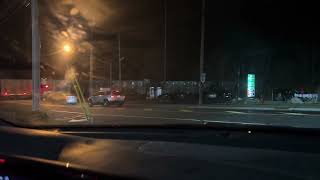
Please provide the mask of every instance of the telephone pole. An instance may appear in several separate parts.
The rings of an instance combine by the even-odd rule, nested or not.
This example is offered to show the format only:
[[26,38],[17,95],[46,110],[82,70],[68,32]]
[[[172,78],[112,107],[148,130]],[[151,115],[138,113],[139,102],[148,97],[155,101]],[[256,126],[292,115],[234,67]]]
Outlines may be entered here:
[[237,97],[236,95],[237,101],[239,100],[240,92],[240,76],[241,68],[240,70],[241,66],[240,64],[237,71]]
[[89,71],[89,96],[92,96],[93,94],[93,47],[91,47],[90,50],[89,65],[90,66],[89,69],[90,73]]
[[109,65],[109,74],[110,72],[109,76],[109,80],[110,84],[109,86],[112,90],[112,62],[110,62]]
[[31,6],[32,26],[32,111],[40,111],[40,46],[39,21],[38,0],[31,0]]
[[164,34],[163,55],[163,72],[164,74],[163,73],[164,82],[166,82],[167,78],[167,0],[164,0]]
[[119,76],[118,74],[119,81],[119,85],[120,87],[118,88],[122,89],[122,79],[121,64],[121,41],[120,32],[118,35],[118,65],[119,71],[118,69]]
[[199,104],[200,106],[203,102],[203,87],[204,79],[203,81],[204,69],[204,50],[205,28],[205,0],[202,0],[202,4],[201,19],[201,39],[200,56],[200,67],[199,84]]

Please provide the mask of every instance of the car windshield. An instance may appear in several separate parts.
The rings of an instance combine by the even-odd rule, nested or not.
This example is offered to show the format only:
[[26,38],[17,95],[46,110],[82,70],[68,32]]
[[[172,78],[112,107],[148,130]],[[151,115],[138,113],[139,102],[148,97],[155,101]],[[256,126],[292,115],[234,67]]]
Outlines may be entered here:
[[316,4],[301,1],[288,3],[270,0],[226,0],[220,1],[198,0],[66,0],[35,0],[29,1],[9,0],[1,1],[0,26],[0,59],[0,119],[15,124],[33,126],[65,126],[82,125],[86,126],[141,125],[204,125],[210,122],[232,125],[251,124],[256,125],[313,128],[320,128],[320,41],[318,11]]

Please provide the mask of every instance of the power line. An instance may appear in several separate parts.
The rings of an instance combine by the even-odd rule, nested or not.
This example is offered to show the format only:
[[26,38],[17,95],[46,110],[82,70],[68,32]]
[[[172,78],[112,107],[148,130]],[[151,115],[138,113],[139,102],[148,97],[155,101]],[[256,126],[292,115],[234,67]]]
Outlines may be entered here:
[[[0,19],[2,19],[6,17],[8,13],[9,12],[13,9],[15,9],[17,4],[21,3],[21,1],[14,0],[8,1],[10,0],[3,0],[5,1],[1,3],[0,6],[1,8]],[[11,3],[8,3],[9,2]]]
[[15,15],[15,12],[16,14],[18,10],[24,6],[27,7],[30,2],[29,0],[26,0],[16,6],[13,10],[14,11],[7,13],[9,14],[1,19],[0,20],[0,25],[6,22],[14,15]]

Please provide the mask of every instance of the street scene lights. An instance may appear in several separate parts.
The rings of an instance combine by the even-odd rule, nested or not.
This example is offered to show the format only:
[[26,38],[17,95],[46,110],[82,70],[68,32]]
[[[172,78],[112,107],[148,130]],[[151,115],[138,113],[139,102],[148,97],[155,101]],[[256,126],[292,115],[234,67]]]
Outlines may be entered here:
[[[82,90],[81,89],[80,84],[77,79],[77,73],[76,73],[74,68],[70,67],[70,64],[72,64],[72,62],[67,62],[69,63],[66,63],[67,68],[66,77],[65,77],[67,81],[71,82],[75,91],[77,98],[82,109],[85,114],[87,120],[91,122],[92,124],[92,118],[91,113],[89,109]],[[73,49],[71,44],[65,43],[63,46],[63,51],[66,55],[70,55],[72,53]]]
[[72,50],[71,46],[69,44],[65,44],[63,47],[64,52],[66,53],[70,53]]
[[63,43],[62,50],[65,54],[71,54],[73,50],[73,46],[69,43],[65,43],[64,45]]

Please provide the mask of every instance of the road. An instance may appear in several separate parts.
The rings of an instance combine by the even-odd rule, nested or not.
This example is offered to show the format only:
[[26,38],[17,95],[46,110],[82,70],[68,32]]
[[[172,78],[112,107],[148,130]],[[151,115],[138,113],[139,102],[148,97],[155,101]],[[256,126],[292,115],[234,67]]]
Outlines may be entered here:
[[[90,109],[93,115],[93,119],[92,122],[88,122],[85,118],[84,114],[78,105],[58,105],[43,103],[41,107],[48,115],[50,124],[64,125],[73,124],[95,124],[118,125],[144,125],[173,124],[196,124],[206,122],[222,122],[231,123],[254,124],[268,124],[286,126],[303,127],[307,127],[311,128],[320,127],[320,113],[314,112],[295,112],[282,110],[272,111],[241,110],[229,109],[216,109],[204,108],[188,105],[163,105],[130,104],[126,104],[122,107],[111,106],[107,107],[95,106]],[[20,113],[20,110],[31,110],[31,101],[19,100],[21,101],[0,101],[0,113]],[[6,107],[7,109],[1,109],[1,107]]]

